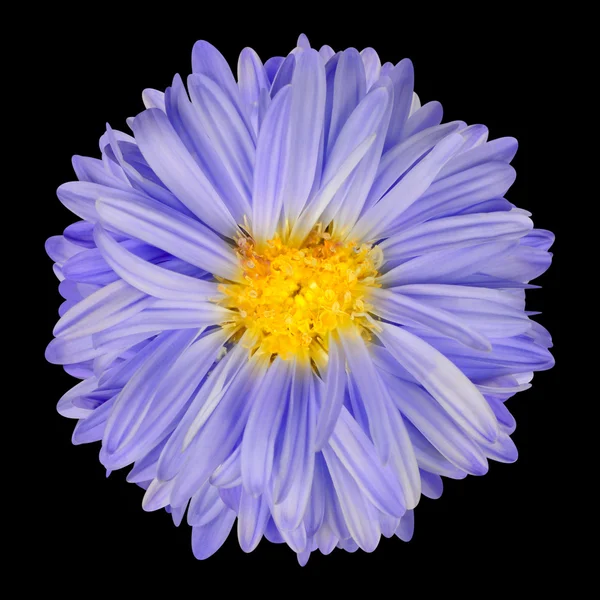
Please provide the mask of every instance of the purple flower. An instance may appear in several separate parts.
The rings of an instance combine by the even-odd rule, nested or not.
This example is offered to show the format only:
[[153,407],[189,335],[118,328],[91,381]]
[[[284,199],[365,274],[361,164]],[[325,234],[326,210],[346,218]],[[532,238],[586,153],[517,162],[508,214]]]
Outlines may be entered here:
[[440,103],[421,104],[413,89],[413,68],[409,59],[382,65],[374,49],[334,51],[326,45],[317,52],[303,35],[289,56],[262,61],[249,47],[239,55],[237,83],[223,56],[203,40],[195,44],[187,89],[178,75],[166,91],[144,90],[145,110],[128,122],[134,136],[107,128],[100,141],[102,159],[74,156],[73,164],[78,180],[60,186],[57,197],[81,219],[46,242],[65,301],[45,357],[81,381],[59,400],[58,412],[77,421],[73,443],[102,442],[100,461],[110,471],[133,465],[126,479],[145,488],[144,510],[168,509],[178,526],[187,510],[195,557],[205,559],[223,544],[236,520],[240,547],[249,553],[263,538],[289,544],[303,566],[313,550],[375,550],[381,535],[410,540],[420,494],[437,499],[442,493],[442,476],[458,479],[487,472],[489,459],[512,463],[518,455],[510,436],[516,426],[503,401],[529,386],[534,372],[552,367],[550,334],[525,312],[525,288],[550,265],[552,233],[534,229],[529,215],[502,197],[516,178],[510,163],[518,146],[513,137],[487,141],[487,128],[458,121],[443,124]]

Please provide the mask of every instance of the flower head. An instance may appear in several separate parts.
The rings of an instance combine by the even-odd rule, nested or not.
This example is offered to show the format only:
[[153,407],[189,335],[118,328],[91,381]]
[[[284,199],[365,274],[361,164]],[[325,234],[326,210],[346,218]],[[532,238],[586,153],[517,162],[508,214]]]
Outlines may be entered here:
[[145,111],[127,121],[133,136],[108,128],[100,140],[101,158],[73,157],[77,179],[58,188],[58,199],[81,219],[46,242],[65,301],[45,356],[81,381],[59,400],[59,413],[78,420],[72,439],[75,444],[101,441],[100,461],[109,471],[133,465],[126,479],[145,489],[144,510],[167,509],[179,525],[187,509],[194,555],[203,560],[220,548],[236,521],[242,550],[251,552],[263,537],[290,546],[304,565],[313,550],[375,550],[381,535],[410,539],[420,494],[437,499],[442,493],[442,477],[459,478],[486,473],[489,459],[512,463],[518,455],[510,436],[516,426],[503,401],[528,387],[534,372],[552,367],[550,335],[525,312],[525,288],[550,265],[552,233],[534,229],[528,213],[503,198],[516,176],[510,164],[518,145],[512,137],[488,141],[487,128],[458,121],[443,124],[440,103],[421,104],[413,89],[413,67],[408,59],[382,66],[374,49],[334,51],[326,45],[317,52],[303,35],[290,55],[262,61],[249,47],[240,53],[237,82],[222,55],[206,41],[195,44],[187,89],[178,75],[166,91],[144,90]]

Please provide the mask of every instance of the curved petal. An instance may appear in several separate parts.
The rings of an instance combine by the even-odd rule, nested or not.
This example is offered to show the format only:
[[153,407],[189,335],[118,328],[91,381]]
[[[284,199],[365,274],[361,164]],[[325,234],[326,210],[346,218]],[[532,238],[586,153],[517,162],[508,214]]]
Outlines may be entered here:
[[380,244],[386,260],[392,261],[410,258],[437,251],[462,248],[489,242],[507,241],[522,238],[533,226],[531,220],[525,216],[509,212],[455,216],[429,221],[395,234]]
[[329,156],[341,130],[352,113],[366,94],[366,81],[364,64],[360,55],[356,49],[350,48],[341,53],[338,61],[333,84],[332,109],[329,129],[327,135],[327,145],[326,156]]
[[140,199],[131,195],[111,196],[99,197],[96,204],[102,223],[166,251],[189,263],[226,278],[237,280],[240,276],[240,269],[233,251],[223,240],[205,226],[158,202],[148,199]]
[[282,178],[290,152],[289,143],[289,124],[291,101],[290,87],[286,86],[274,99],[268,111],[259,134],[256,155],[252,200],[252,231],[257,240],[262,243],[273,238],[280,218],[283,205],[284,182]]
[[344,520],[350,534],[362,550],[369,552],[374,551],[379,542],[380,536],[379,523],[376,508],[366,499],[355,481],[344,467],[339,458],[330,448],[326,447],[323,451],[323,455],[326,461]]
[[437,126],[441,123],[443,116],[443,106],[437,101],[431,101],[419,108],[408,118],[403,131],[402,138],[407,139],[429,128]]
[[257,53],[252,48],[244,48],[240,54],[238,62],[238,85],[240,89],[242,100],[246,104],[248,114],[256,132],[258,132],[258,111],[259,101],[262,89],[269,90],[270,86],[269,80],[265,69]]
[[388,388],[396,406],[402,413],[429,441],[444,457],[461,469],[472,475],[483,475],[488,469],[485,457],[479,448],[460,427],[456,425],[449,415],[433,397],[417,385],[406,382],[384,373],[383,377],[388,381]]
[[133,123],[133,129],[139,149],[152,169],[162,181],[177,197],[183,204],[211,228],[227,236],[232,236],[237,229],[235,220],[203,172],[196,163],[181,140],[177,135],[166,114],[158,109],[147,109],[136,117]]
[[312,188],[316,170],[324,118],[325,100],[325,68],[316,50],[309,49],[304,51],[298,56],[292,80],[292,96],[290,114],[290,138],[292,142],[289,159],[286,170],[284,204],[284,211],[290,222],[294,222],[305,204]]
[[242,443],[241,466],[243,489],[253,496],[257,496],[265,491],[266,485],[270,478],[273,464],[275,440],[279,430],[285,407],[285,399],[290,393],[289,388],[291,376],[291,361],[284,361],[277,357],[270,366],[256,395],[256,399],[248,417],[248,422],[244,431]]
[[188,77],[188,87],[193,104],[196,108],[199,119],[210,140],[210,145],[225,166],[237,188],[242,190],[245,197],[248,197],[252,187],[252,171],[255,159],[255,139],[248,131],[243,121],[235,107],[220,88],[210,78],[197,74]]
[[208,300],[218,295],[217,284],[181,274],[151,263],[137,256],[115,241],[100,225],[96,225],[94,232],[94,238],[98,247],[109,265],[120,277],[134,287],[157,298],[179,300]]
[[384,323],[380,323],[381,331],[378,336],[385,346],[394,357],[436,400],[463,429],[476,440],[493,441],[498,437],[498,424],[492,411],[482,395],[460,370],[441,353],[421,339],[402,328]]
[[302,364],[297,360],[292,382],[285,421],[281,429],[273,470],[273,515],[279,528],[288,531],[293,531],[300,526],[308,503],[314,471],[314,453],[316,414],[316,402],[312,369],[309,364]]
[[464,139],[458,134],[453,133],[437,144],[429,154],[407,173],[401,181],[385,196],[376,204],[367,210],[359,220],[350,233],[349,238],[360,240],[371,240],[383,237],[390,224],[417,200],[427,189],[439,171],[461,146]]
[[342,408],[340,416],[330,440],[329,445],[344,466],[359,486],[369,501],[380,510],[392,516],[400,517],[405,511],[403,491],[398,481],[380,462],[371,441],[345,408]]
[[328,347],[328,362],[325,374],[325,384],[322,389],[320,408],[316,428],[316,435],[315,450],[320,450],[324,447],[333,431],[343,405],[346,383],[345,360],[342,348],[337,340],[330,336]]
[[442,309],[432,307],[391,290],[373,288],[369,294],[373,301],[373,313],[393,322],[408,325],[416,323],[432,329],[437,332],[457,340],[466,345],[475,349],[485,351],[491,350],[491,344],[489,340],[465,323],[458,317]]
[[248,493],[242,489],[238,515],[238,523],[237,527],[238,539],[240,546],[243,551],[248,553],[254,550],[260,541],[265,531],[270,516],[269,507],[264,496],[255,497]]
[[203,560],[210,557],[220,548],[227,538],[230,532],[236,517],[236,513],[228,508],[224,508],[217,517],[205,525],[193,527],[192,532],[192,548],[194,556],[199,560]]

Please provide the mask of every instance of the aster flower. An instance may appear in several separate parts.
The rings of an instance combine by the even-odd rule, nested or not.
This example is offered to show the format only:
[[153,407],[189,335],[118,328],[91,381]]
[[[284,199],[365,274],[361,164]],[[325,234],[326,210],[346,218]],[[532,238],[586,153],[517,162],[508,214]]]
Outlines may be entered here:
[[374,49],[314,50],[303,35],[289,55],[262,61],[249,47],[240,53],[237,82],[220,52],[204,40],[194,45],[188,87],[178,75],[166,91],[144,90],[145,111],[127,121],[133,135],[108,128],[100,140],[101,159],[75,156],[72,163],[78,179],[57,189],[60,201],[81,219],[45,244],[65,299],[46,357],[80,380],[57,404],[60,414],[77,420],[72,443],[102,442],[99,461],[110,471],[132,466],[126,480],[145,488],[144,510],[167,509],[178,526],[187,512],[195,557],[205,559],[221,547],[235,523],[241,549],[251,552],[262,538],[291,546],[303,566],[313,550],[375,550],[381,535],[410,540],[419,496],[440,497],[443,476],[458,479],[487,472],[489,460],[513,462],[518,453],[510,437],[516,426],[503,401],[529,386],[534,372],[552,367],[550,334],[525,311],[525,288],[550,265],[552,233],[534,228],[529,215],[503,198],[516,176],[510,164],[518,145],[513,137],[489,141],[487,128],[458,121],[443,124],[440,103],[421,104],[413,89],[413,68],[409,59],[382,65]]

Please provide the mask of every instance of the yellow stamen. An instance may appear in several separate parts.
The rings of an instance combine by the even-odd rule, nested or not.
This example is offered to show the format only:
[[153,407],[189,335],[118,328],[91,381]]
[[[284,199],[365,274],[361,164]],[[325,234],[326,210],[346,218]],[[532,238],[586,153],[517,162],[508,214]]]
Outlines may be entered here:
[[[276,354],[286,360],[309,352],[310,358],[317,364],[322,363],[323,352],[327,350],[329,333],[339,328],[352,327],[373,330],[375,322],[368,314],[370,307],[365,298],[368,294],[368,287],[377,286],[376,279],[382,260],[381,249],[364,244],[358,246],[354,243],[335,240],[319,226],[314,229],[300,248],[288,246],[277,236],[262,245],[259,251],[250,237],[240,237],[237,252],[246,284],[224,283],[218,287],[224,295],[222,304],[236,313],[234,326],[240,331],[246,330],[251,334],[246,338],[252,340],[252,350],[271,355]],[[361,335],[369,335],[368,331],[361,331]]]

